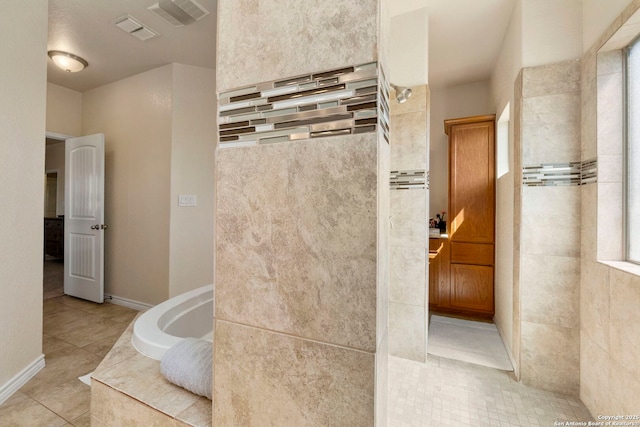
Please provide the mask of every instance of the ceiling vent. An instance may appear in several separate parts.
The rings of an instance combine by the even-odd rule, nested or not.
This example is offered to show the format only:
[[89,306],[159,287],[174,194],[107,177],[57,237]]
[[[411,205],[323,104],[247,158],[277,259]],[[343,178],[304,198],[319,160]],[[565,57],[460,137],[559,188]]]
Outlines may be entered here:
[[158,33],[142,24],[134,18],[128,15],[116,19],[112,22],[119,28],[142,41],[143,41],[159,36]]
[[208,11],[194,0],[161,0],[147,9],[155,13],[173,26],[176,27],[180,27],[194,22],[208,15],[210,11]]

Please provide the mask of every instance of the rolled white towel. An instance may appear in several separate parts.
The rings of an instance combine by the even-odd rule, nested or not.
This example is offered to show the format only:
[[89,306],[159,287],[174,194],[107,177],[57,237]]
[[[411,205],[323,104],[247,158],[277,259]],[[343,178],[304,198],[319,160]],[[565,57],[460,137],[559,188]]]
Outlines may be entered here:
[[196,394],[212,399],[212,342],[194,338],[187,338],[170,348],[163,356],[161,362],[161,373],[167,380]]

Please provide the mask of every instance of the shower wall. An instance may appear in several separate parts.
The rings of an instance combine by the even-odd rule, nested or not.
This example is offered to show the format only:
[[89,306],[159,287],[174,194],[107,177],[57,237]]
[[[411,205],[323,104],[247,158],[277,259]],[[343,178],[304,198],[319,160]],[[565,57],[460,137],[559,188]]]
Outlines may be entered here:
[[[364,118],[365,113],[351,106],[342,121],[360,121],[349,130],[312,133],[314,124],[300,122],[303,107],[293,107],[293,115],[303,135],[281,132],[288,122],[279,122],[276,128],[264,121],[272,109],[285,108],[262,88],[284,94],[284,103],[299,102],[286,93],[291,86],[302,91],[310,85],[317,89],[323,84],[323,72],[332,71],[327,80],[338,79],[342,68],[372,63],[382,92],[385,88],[388,22],[386,6],[375,0],[354,3],[341,0],[330,0],[319,5],[291,0],[275,2],[221,0],[218,4],[218,52],[217,85],[222,121],[217,156],[215,297],[214,334],[214,386],[213,421],[215,425],[284,426],[321,426],[325,425],[386,426],[389,209],[389,145],[384,133],[384,97],[377,97],[378,117]],[[229,123],[228,108],[237,109],[247,96],[247,132],[267,132],[268,136],[251,143]],[[326,106],[320,101],[305,113],[313,115]],[[305,82],[282,82],[302,76]],[[247,88],[236,95],[232,96],[234,88]],[[256,100],[255,91],[264,96]],[[358,123],[370,124],[356,129]]]
[[515,317],[514,338],[520,340],[512,351],[520,357],[520,373],[522,382],[533,387],[575,395],[579,392],[580,304],[580,198],[581,194],[580,165],[580,133],[581,115],[580,61],[573,60],[546,66],[524,68],[516,80],[515,99],[515,204],[514,297]]
[[[424,185],[391,187],[391,245],[389,294],[389,351],[391,355],[422,362],[426,362],[428,325],[428,236],[429,191],[425,181]],[[392,100],[390,107],[391,121],[390,137],[391,145],[391,170],[395,172],[426,176],[429,162],[428,155],[430,91],[426,84],[412,88],[413,94],[404,104],[396,103],[393,91],[390,96]]]

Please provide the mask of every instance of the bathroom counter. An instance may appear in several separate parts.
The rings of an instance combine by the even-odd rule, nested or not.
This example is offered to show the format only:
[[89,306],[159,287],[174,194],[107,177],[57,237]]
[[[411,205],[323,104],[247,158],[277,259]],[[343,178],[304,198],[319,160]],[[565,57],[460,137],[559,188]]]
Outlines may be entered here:
[[131,344],[134,319],[96,369],[92,375],[91,398],[91,412],[92,424],[103,426],[132,425],[183,426],[212,426],[212,400],[194,394],[167,381],[160,373],[160,362],[140,354]]
[[449,237],[448,234],[444,233],[442,233],[438,235],[432,235],[430,232],[429,234],[429,239],[446,239]]

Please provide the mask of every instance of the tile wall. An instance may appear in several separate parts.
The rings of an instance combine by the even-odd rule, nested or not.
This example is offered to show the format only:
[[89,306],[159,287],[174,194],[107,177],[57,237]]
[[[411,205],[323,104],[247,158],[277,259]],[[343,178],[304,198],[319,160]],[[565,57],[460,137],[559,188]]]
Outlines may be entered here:
[[175,426],[185,427],[190,426],[211,426],[211,401],[205,397],[196,395],[167,381],[160,372],[160,362],[140,354],[131,344],[134,320],[120,337],[92,374],[91,399],[91,425],[100,427],[132,425]]
[[[413,92],[412,97],[402,104],[395,102],[395,94],[391,92],[390,113],[391,166],[392,174],[391,207],[391,245],[389,290],[390,288],[389,349],[391,355],[422,362],[426,361],[428,322],[428,226],[429,199],[428,184],[424,178],[427,174],[428,157],[429,119],[429,89],[427,85],[412,88]],[[408,185],[395,184],[394,176],[405,173],[405,183],[413,182]]]
[[[514,336],[519,338],[520,376],[523,383],[539,388],[576,395],[579,389],[580,312],[579,308],[580,290],[580,171],[578,166],[577,179],[572,181],[568,176],[548,182],[529,182],[525,174],[517,174],[516,199],[516,215],[517,243],[516,254],[517,274],[515,300],[518,326],[514,330]],[[549,164],[580,162],[580,126],[581,120],[580,61],[569,61],[557,64],[525,69],[521,72],[518,98],[516,129],[519,141],[516,153],[523,171]]]
[[[221,125],[217,162],[214,373],[213,424],[219,425],[302,426],[340,425],[361,426],[386,426],[387,329],[389,233],[389,145],[386,139],[386,82],[385,47],[386,9],[376,0],[355,3],[333,0],[317,5],[298,1],[264,2],[225,0],[218,2],[218,68],[217,85],[221,117],[231,117],[220,121]],[[338,99],[321,100],[324,73],[373,63],[378,91],[373,108],[376,116],[358,117],[347,106],[349,97],[371,96],[354,86],[327,90]],[[262,108],[273,110],[295,108],[293,122],[282,115],[272,123],[260,114]],[[264,93],[263,82],[284,82],[300,93]],[[327,122],[321,110],[334,108],[327,114],[346,115]],[[357,120],[374,118],[375,128],[355,129],[366,124]],[[247,112],[239,112],[232,103],[249,101]],[[313,88],[296,81],[299,76],[311,76]],[[238,114],[248,114],[246,126],[237,126]],[[344,71],[328,77],[339,84]],[[234,94],[234,90],[250,87],[256,90]],[[343,89],[354,93],[342,98]]]
[[580,329],[580,397],[594,417],[612,414],[637,414],[640,407],[640,312],[640,270],[616,261],[622,259],[622,143],[623,129],[621,119],[624,102],[622,98],[622,54],[618,46],[611,46],[611,41],[630,30],[638,32],[637,24],[627,23],[628,18],[638,23],[640,1],[633,1],[611,25],[582,59],[582,159],[598,158],[598,184],[582,186],[581,213],[582,217],[580,303],[581,318]]

